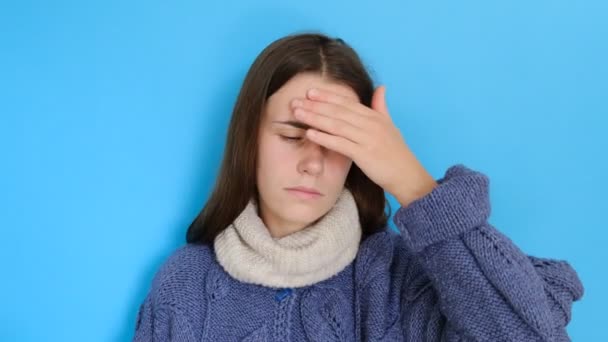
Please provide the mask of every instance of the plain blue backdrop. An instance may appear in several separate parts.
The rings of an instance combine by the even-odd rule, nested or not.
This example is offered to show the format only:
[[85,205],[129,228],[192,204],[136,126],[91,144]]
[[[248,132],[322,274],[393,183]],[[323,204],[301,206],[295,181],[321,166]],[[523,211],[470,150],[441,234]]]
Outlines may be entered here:
[[[377,83],[386,85],[389,111],[415,154],[437,179],[456,162],[486,173],[491,181],[492,223],[528,254],[567,260],[577,269],[586,289],[583,299],[576,303],[568,330],[574,341],[608,341],[606,329],[608,238],[605,216],[608,211],[607,161],[608,69],[608,1],[545,0],[475,1],[311,1],[287,3],[283,1],[88,1],[3,1],[0,10],[0,274],[0,341],[128,341],[132,337],[137,309],[146,294],[153,275],[166,257],[184,242],[187,227],[207,200],[219,166],[232,107],[249,64],[268,43],[289,33],[315,29],[344,39],[359,52]],[[389,197],[395,213],[397,201]]]

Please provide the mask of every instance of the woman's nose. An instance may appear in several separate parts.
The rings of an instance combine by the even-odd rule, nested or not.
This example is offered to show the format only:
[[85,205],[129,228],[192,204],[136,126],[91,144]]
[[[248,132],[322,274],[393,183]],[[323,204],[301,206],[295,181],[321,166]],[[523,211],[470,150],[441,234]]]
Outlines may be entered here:
[[323,166],[326,153],[326,149],[322,146],[314,143],[309,144],[315,146],[307,146],[303,154],[302,158],[300,162],[300,172],[304,172],[315,175],[321,173],[323,170]]

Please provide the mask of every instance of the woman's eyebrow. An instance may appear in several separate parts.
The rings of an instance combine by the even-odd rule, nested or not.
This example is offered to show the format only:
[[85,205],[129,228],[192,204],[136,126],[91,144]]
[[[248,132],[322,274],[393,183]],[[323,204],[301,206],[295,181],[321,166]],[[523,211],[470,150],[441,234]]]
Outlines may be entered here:
[[286,121],[271,121],[274,123],[289,125],[299,129],[306,130],[309,128],[311,128],[312,127],[308,125],[298,121],[293,120],[290,120]]

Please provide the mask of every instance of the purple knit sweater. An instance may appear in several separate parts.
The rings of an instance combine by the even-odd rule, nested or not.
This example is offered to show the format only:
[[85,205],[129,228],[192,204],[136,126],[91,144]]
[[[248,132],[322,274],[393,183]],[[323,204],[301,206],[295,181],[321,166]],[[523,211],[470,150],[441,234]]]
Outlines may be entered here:
[[583,296],[583,287],[575,271],[566,261],[528,256],[488,222],[490,212],[488,176],[458,164],[449,168],[437,187],[430,193],[396,212],[393,219],[401,234],[388,230],[371,235],[362,241],[356,259],[337,275],[313,285],[294,289],[279,289],[239,282],[225,272],[215,258],[212,246],[187,244],[175,251],[156,273],[147,296],[141,305],[137,318],[134,341],[439,341],[570,341],[565,327],[570,320],[572,303]]

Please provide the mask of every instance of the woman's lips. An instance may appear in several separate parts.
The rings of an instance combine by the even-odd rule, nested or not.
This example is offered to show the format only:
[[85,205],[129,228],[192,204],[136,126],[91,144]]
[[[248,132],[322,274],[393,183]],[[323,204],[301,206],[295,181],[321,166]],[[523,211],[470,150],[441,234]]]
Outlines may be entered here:
[[319,198],[322,196],[321,194],[308,192],[295,189],[286,189],[288,192],[297,197],[303,199],[314,199]]

